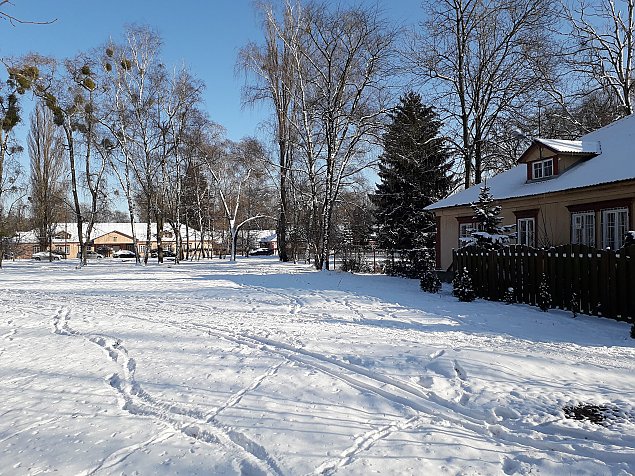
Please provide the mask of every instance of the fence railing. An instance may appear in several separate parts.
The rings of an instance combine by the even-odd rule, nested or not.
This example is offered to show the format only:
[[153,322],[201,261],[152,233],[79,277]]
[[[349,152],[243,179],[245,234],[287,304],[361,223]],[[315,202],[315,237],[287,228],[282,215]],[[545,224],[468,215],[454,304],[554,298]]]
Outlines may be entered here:
[[566,245],[548,249],[536,249],[518,244],[491,251],[468,247],[453,251],[455,272],[463,269],[467,269],[477,296],[492,300],[503,300],[509,288],[513,288],[513,298],[517,302],[538,306],[540,283],[545,279],[548,284],[554,308],[572,310],[575,299],[581,313],[604,316],[620,320],[634,321],[635,315],[635,245],[615,251],[594,249],[583,245]]

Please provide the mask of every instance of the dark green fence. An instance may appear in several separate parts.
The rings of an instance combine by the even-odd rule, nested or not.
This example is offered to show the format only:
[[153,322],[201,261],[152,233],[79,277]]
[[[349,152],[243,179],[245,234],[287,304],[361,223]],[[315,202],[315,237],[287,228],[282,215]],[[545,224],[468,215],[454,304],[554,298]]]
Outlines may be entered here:
[[537,305],[539,288],[544,272],[552,298],[552,307],[571,310],[573,300],[577,297],[580,313],[598,315],[615,319],[633,321],[635,317],[635,245],[618,251],[600,250],[582,245],[568,245],[547,249],[536,249],[518,244],[491,251],[470,247],[454,250],[454,272],[466,268],[472,280],[477,296],[492,300],[503,300],[508,289],[513,287],[513,294],[516,302]]

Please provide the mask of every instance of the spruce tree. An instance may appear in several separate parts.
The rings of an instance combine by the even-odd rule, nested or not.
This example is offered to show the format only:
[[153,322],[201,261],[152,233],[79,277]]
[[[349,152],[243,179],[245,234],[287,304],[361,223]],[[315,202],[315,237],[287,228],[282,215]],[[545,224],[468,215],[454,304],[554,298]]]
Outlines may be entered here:
[[480,189],[478,201],[471,203],[471,206],[474,211],[474,218],[481,226],[481,231],[491,234],[500,234],[502,218],[500,215],[501,211],[501,207],[495,204],[493,196],[491,193],[490,188],[485,185]]
[[380,157],[379,170],[380,182],[371,198],[375,208],[375,218],[378,236],[378,245],[382,248],[398,250],[409,250],[419,248],[433,248],[435,239],[435,221],[433,213],[423,210],[426,206],[446,196],[450,191],[454,180],[450,171],[451,165],[449,154],[440,133],[442,125],[433,107],[426,106],[422,103],[421,96],[413,92],[407,92],[390,115],[391,121],[383,138],[383,152]]

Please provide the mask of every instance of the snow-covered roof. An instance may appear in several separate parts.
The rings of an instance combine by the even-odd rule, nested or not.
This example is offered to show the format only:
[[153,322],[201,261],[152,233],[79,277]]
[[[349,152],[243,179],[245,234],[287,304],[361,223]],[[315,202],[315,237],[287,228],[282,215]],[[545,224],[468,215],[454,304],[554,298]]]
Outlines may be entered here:
[[252,233],[256,233],[256,240],[260,242],[268,242],[266,243],[277,241],[277,237],[276,230],[253,230]]
[[535,141],[540,143],[552,150],[559,153],[582,154],[599,154],[601,150],[599,141],[588,141],[578,140],[576,141],[570,140],[550,139],[542,138],[536,138]]
[[[127,236],[132,237],[132,228],[130,223],[95,223],[91,235],[90,239],[93,240],[108,233],[117,232]],[[74,242],[78,242],[78,231],[76,222],[70,223],[61,223],[57,225],[55,234],[65,233],[69,235],[66,239],[62,238],[56,238],[52,241],[56,243],[67,241]],[[147,224],[143,222],[133,224],[136,236],[139,241],[146,241],[147,231]],[[199,231],[191,227],[189,229],[189,234],[186,230],[186,226],[182,223],[180,232],[183,240],[189,235],[190,241],[200,240],[200,235]],[[19,233],[19,241],[24,243],[37,242],[37,235],[35,230]],[[151,240],[155,240],[157,233],[157,223],[151,223]],[[163,228],[164,232],[173,232],[172,226],[166,223]],[[164,237],[164,241],[173,241],[173,238],[168,237]]]
[[[527,180],[526,164],[521,164],[488,180],[487,184],[495,200],[537,195],[621,181],[635,178],[635,115],[630,115],[609,125],[583,136],[580,141],[550,141],[562,147],[564,153],[566,147],[578,147],[579,151],[589,152],[595,143],[600,150],[599,155],[574,165],[553,179],[529,182]],[[425,209],[432,210],[464,205],[477,201],[482,184],[478,184],[430,205]]]

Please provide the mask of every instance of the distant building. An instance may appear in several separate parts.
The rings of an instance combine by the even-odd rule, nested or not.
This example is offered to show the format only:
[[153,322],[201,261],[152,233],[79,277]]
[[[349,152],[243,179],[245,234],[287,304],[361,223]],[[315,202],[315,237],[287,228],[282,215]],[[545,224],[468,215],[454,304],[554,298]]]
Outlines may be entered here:
[[[87,241],[88,250],[95,251],[107,257],[112,255],[115,251],[126,250],[134,251],[133,235],[130,223],[95,223],[91,235]],[[192,254],[203,247],[207,252],[218,253],[227,253],[222,239],[217,236],[213,239],[208,236],[204,236],[202,241],[200,231],[182,224],[180,231],[181,241],[181,250],[185,253],[188,249]],[[57,225],[52,242],[52,251],[62,253],[71,258],[77,257],[80,250],[77,223],[62,223]],[[19,232],[13,240],[13,252],[16,258],[30,258],[32,254],[41,251],[38,237],[35,231]],[[162,231],[162,248],[176,252],[176,239],[173,228],[166,223]],[[147,223],[135,223],[134,228],[139,247],[138,254],[144,254],[146,250]],[[157,228],[156,223],[152,223],[150,245],[151,249],[157,249]]]

